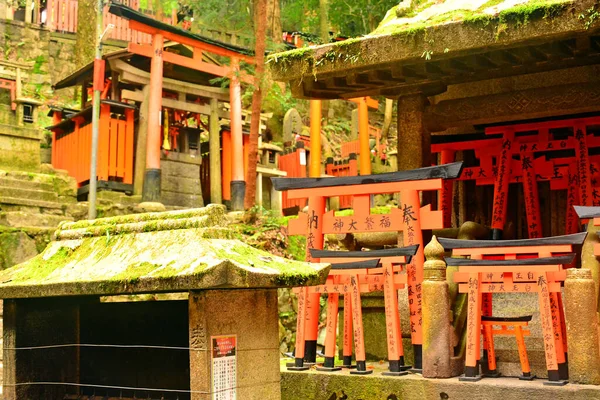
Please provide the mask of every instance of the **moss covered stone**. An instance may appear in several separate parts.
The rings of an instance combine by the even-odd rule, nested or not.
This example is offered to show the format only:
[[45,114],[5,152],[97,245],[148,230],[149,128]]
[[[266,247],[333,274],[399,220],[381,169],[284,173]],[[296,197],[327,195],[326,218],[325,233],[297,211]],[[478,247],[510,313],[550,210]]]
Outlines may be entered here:
[[343,71],[360,70],[383,64],[419,60],[425,61],[438,56],[462,52],[493,45],[501,46],[554,35],[559,36],[568,33],[599,26],[600,18],[593,17],[598,12],[590,13],[590,5],[595,11],[595,2],[588,0],[583,1],[555,0],[529,0],[515,6],[513,2],[497,0],[461,2],[456,0],[443,2],[428,1],[418,2],[414,9],[400,18],[396,16],[396,8],[391,9],[375,31],[366,36],[314,47],[305,48],[269,55],[268,60],[275,80],[299,82],[312,76],[316,79],[326,75],[339,74]]
[[[211,212],[205,209],[183,212],[154,213],[128,217],[122,217],[70,224],[78,232],[89,229],[90,235],[65,235],[75,230],[63,230],[57,234],[58,240],[52,242],[42,253],[30,260],[0,273],[0,298],[37,297],[82,294],[108,295],[138,293],[175,292],[211,288],[267,288],[312,285],[324,282],[329,269],[328,265],[312,264],[284,259],[253,248],[237,240],[231,240],[232,232],[220,226],[221,218],[209,218],[214,213],[219,213],[220,208],[212,208]],[[199,218],[204,223],[197,225]]]

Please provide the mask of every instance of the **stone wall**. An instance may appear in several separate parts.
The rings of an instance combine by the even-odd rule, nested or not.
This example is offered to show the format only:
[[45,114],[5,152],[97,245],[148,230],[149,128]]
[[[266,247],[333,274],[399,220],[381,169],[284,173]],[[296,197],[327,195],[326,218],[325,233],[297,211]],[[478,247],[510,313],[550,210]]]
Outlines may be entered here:
[[[76,45],[76,35],[52,32],[39,26],[18,21],[4,20],[0,22],[0,59],[16,62],[32,64],[32,69],[23,73],[23,95],[48,103],[60,103],[78,107],[78,100],[74,98],[74,89],[67,89],[56,91],[51,90],[53,85],[76,70],[75,56],[77,52]],[[104,46],[103,51],[107,53],[122,48],[124,43],[115,42]],[[47,109],[41,108],[39,126],[43,127],[49,125],[50,120],[45,117]],[[14,77],[14,70],[0,66],[0,77]]]

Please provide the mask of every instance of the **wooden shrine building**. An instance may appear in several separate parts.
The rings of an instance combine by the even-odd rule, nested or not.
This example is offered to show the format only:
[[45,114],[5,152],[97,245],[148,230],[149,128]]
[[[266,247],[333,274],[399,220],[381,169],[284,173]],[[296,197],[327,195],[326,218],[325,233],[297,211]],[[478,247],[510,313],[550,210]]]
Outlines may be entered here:
[[[594,16],[595,2],[587,0],[527,2],[516,6],[510,2],[501,2],[489,7],[484,0],[466,4],[459,2],[445,2],[413,10],[411,16],[404,16],[398,6],[392,9],[373,34],[356,39],[289,51],[271,56],[270,65],[276,80],[289,82],[295,97],[315,99],[347,99],[365,96],[384,96],[398,100],[398,170],[405,170],[463,159],[465,168],[454,192],[451,185],[440,207],[448,210],[445,225],[457,227],[466,221],[473,221],[492,226],[492,215],[501,216],[494,226],[497,235],[507,229],[505,236],[521,237],[558,235],[568,232],[566,221],[575,221],[574,213],[567,217],[568,183],[550,182],[556,168],[565,178],[570,169],[587,183],[583,198],[578,191],[574,203],[592,205],[594,194],[598,197],[598,181],[593,170],[588,174],[582,165],[595,166],[597,125],[593,119],[599,115],[600,23]],[[514,145],[506,157],[503,170],[513,170],[498,180],[495,174],[501,162],[501,141],[510,130],[515,132]],[[535,167],[535,173],[525,180],[536,183],[539,194],[529,197],[520,171],[524,158]],[[541,230],[528,228],[535,213],[527,211],[527,201],[538,197]],[[465,175],[478,173],[481,165],[486,181]],[[546,151],[549,142],[563,152]],[[530,144],[523,155],[522,142]],[[495,200],[501,205],[494,211]],[[494,193],[503,195],[495,199]]]
[[[210,202],[215,203],[230,202],[233,209],[242,208],[245,190],[247,150],[243,145],[249,138],[243,134],[243,124],[249,125],[249,115],[241,110],[241,82],[251,83],[254,79],[241,70],[240,63],[253,64],[252,51],[206,38],[158,21],[120,4],[111,4],[110,12],[129,21],[129,28],[153,36],[153,45],[130,42],[128,48],[105,55],[98,69],[102,88],[98,173],[99,187],[142,195],[143,201],[161,201],[167,205],[197,207]],[[92,62],[54,85],[55,89],[81,86],[81,111],[55,109],[51,111],[55,124],[47,129],[53,132],[53,163],[55,167],[65,169],[78,180],[81,195],[86,195],[89,171],[91,140],[91,94],[95,68]],[[230,79],[229,88],[224,88],[213,80],[219,78]],[[264,168],[263,173],[269,176],[270,168]]]

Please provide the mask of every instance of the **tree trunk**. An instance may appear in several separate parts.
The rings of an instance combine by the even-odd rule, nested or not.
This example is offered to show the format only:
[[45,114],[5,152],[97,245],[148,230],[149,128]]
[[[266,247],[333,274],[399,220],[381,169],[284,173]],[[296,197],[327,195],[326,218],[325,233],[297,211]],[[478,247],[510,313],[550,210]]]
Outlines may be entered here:
[[267,28],[266,37],[270,39],[275,46],[280,45],[282,38],[281,11],[280,0],[267,0]]
[[258,157],[258,135],[260,127],[260,118],[263,93],[263,82],[265,67],[266,36],[267,14],[267,0],[254,0],[255,38],[255,59],[256,63],[255,72],[255,88],[252,101],[252,112],[249,143],[249,155],[245,203],[245,208],[248,209],[254,205],[256,196],[256,172]]
[[320,37],[323,43],[329,43],[330,39],[329,33],[328,4],[328,0],[319,0],[319,4],[320,8],[319,12],[320,16]]
[[386,139],[389,137],[389,132],[392,121],[393,113],[393,108],[394,100],[392,99],[386,99],[386,102],[384,118],[384,122],[382,130],[382,137]]
[[[328,12],[329,8],[329,0],[319,0],[319,7],[320,29],[320,37],[323,44],[330,43],[329,24]],[[323,125],[325,125],[328,123],[329,115],[329,101],[322,101],[321,105],[322,109]]]
[[79,68],[93,61],[95,55],[96,41],[96,36],[103,32],[96,33],[96,28],[97,0],[78,0],[77,19],[78,19],[76,41],[76,47],[78,50],[76,53],[76,68]]

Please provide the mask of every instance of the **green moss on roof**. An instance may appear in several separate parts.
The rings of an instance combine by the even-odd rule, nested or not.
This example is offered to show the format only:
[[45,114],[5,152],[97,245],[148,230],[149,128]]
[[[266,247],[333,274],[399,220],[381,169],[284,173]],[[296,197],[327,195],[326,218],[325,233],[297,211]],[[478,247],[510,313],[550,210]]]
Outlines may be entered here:
[[[325,280],[329,269],[328,265],[306,263],[284,259],[254,248],[237,240],[230,240],[235,232],[218,226],[209,226],[205,228],[190,227],[186,222],[198,219],[196,212],[191,218],[176,219],[176,229],[168,230],[155,229],[123,230],[123,226],[132,225],[126,220],[119,220],[124,223],[112,225],[106,222],[94,228],[112,226],[116,234],[88,236],[84,235],[52,242],[41,254],[26,262],[9,269],[0,271],[0,298],[59,296],[76,294],[95,295],[113,295],[117,294],[175,292],[213,288],[269,288],[320,284]],[[153,220],[144,222],[142,226],[153,228],[152,223],[158,221],[166,223],[170,221],[155,214]]]
[[574,1],[570,0],[530,0],[527,2],[501,11],[495,15],[483,12],[489,8],[496,5],[501,4],[504,0],[491,0],[481,6],[477,10],[463,9],[458,9],[435,15],[421,21],[401,23],[395,23],[395,9],[390,10],[380,25],[371,35],[399,34],[403,34],[417,30],[422,30],[426,28],[448,23],[463,22],[467,24],[481,24],[486,26],[492,23],[501,24],[511,24],[518,25],[525,24],[532,20],[556,17],[560,12],[566,9]]

